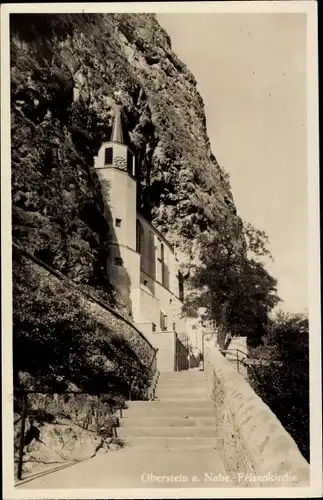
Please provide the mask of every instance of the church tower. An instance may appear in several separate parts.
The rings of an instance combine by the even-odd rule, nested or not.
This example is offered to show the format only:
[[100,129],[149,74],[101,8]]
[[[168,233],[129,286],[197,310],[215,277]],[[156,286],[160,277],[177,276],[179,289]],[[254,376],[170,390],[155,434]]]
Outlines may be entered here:
[[136,229],[137,185],[135,177],[135,156],[124,142],[120,107],[116,106],[113,126],[110,141],[103,143],[94,161],[94,165],[100,181],[105,203],[109,213],[110,239],[110,254],[107,268],[110,279],[131,312],[135,321],[139,314],[140,280],[140,256],[136,251]]

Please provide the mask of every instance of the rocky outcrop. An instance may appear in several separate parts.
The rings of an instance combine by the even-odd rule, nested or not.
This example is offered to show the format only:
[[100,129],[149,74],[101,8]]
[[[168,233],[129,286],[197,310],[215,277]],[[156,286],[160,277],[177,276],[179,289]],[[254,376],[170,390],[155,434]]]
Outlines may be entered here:
[[[98,435],[95,431],[87,429],[66,418],[67,419],[58,419],[52,423],[35,421],[27,419],[25,430],[25,443],[23,459],[23,479],[25,479],[31,474],[36,474],[45,470],[52,470],[60,466],[70,464],[92,458],[98,454],[105,453],[117,450],[122,446],[122,442],[112,437]],[[20,417],[16,414],[15,437],[17,443],[20,435]],[[18,455],[16,452],[15,463],[17,467]]]
[[[138,209],[162,232],[181,254],[186,264],[185,276],[196,253],[200,234],[207,233],[211,238],[219,229],[218,220],[225,217],[231,221],[226,227],[240,227],[227,176],[218,164],[211,150],[206,128],[203,102],[197,90],[195,78],[172,50],[170,38],[152,14],[31,14],[25,15],[13,14],[10,18],[11,50],[11,100],[12,122],[11,134],[12,156],[12,237],[14,242],[76,283],[80,289],[104,300],[113,308],[120,311],[122,306],[109,282],[106,264],[109,251],[109,208],[104,206],[100,184],[92,163],[102,142],[110,136],[115,103],[121,104],[126,141],[136,155],[138,184]],[[52,277],[24,259],[14,256],[14,296],[15,378],[19,384],[19,371],[27,372],[41,382],[44,375],[48,384],[62,380],[87,387],[118,374],[117,385],[125,372],[119,359],[124,355],[124,347],[112,343],[112,334],[123,332],[132,349],[126,351],[130,359],[129,376],[122,386],[124,393],[130,385],[148,384],[143,374],[151,357],[151,349],[127,322],[122,324],[92,301],[90,307],[79,308],[80,296],[75,297]],[[51,356],[43,355],[49,344]],[[70,300],[77,305],[70,308]]]
[[[25,421],[24,438],[23,471],[23,480],[30,474],[35,474],[44,470],[53,469],[60,466],[94,457],[98,453],[104,453],[119,449],[123,444],[121,440],[116,438],[114,429],[118,424],[117,409],[109,404],[108,394],[93,395],[75,392],[67,394],[53,394],[27,393],[26,398],[27,417]],[[14,432],[15,463],[17,467],[19,455],[19,447],[21,435],[21,394],[15,397]]]
[[91,287],[112,300],[112,292],[106,275],[105,264],[108,251],[107,241],[108,225],[103,215],[102,195],[96,174],[93,169],[93,159],[102,141],[109,137],[114,103],[122,104],[128,144],[136,155],[141,186],[139,190],[139,204],[142,212],[183,254],[189,267],[190,257],[195,254],[199,233],[217,231],[217,219],[228,216],[233,226],[239,226],[227,176],[218,164],[211,150],[206,128],[203,102],[197,90],[195,78],[172,50],[170,39],[152,14],[70,14],[66,15],[28,15],[28,24],[25,16],[11,15],[12,128],[13,239],[56,267],[77,282]]

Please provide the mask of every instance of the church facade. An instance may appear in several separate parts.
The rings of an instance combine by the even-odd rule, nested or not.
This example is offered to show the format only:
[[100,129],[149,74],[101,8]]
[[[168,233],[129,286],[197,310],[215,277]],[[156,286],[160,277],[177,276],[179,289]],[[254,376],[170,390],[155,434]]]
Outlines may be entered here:
[[[109,260],[107,267],[111,281],[127,306],[135,324],[153,345],[159,349],[158,358],[160,368],[165,371],[187,368],[183,354],[183,349],[178,349],[178,343],[185,341],[185,348],[188,352],[190,346],[194,348],[194,338],[192,338],[192,324],[180,315],[184,296],[184,286],[174,249],[159,231],[137,211],[137,186],[135,156],[124,142],[120,110],[117,106],[110,141],[103,143],[94,161],[94,165],[98,175],[106,205],[109,207],[110,231],[109,239],[110,245]],[[177,351],[182,351],[179,360]]]

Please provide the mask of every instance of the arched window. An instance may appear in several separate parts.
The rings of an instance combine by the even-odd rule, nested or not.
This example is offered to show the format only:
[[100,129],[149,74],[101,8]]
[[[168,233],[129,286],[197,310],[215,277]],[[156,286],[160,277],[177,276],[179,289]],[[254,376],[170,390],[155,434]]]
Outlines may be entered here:
[[141,261],[141,269],[143,268],[143,264],[144,244],[144,232],[141,224],[138,219],[136,222],[136,250],[141,256],[140,263]]

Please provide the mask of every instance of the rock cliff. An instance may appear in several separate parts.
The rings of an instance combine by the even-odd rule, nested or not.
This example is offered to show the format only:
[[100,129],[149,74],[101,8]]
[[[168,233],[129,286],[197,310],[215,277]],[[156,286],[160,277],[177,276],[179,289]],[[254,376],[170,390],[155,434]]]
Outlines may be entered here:
[[[102,142],[110,137],[115,104],[121,104],[125,128],[124,135],[136,158],[139,183],[138,208],[171,242],[182,255],[187,270],[197,249],[200,234],[207,233],[211,238],[224,224],[217,224],[223,217],[230,223],[224,227],[241,228],[241,221],[237,216],[227,177],[212,154],[206,128],[203,101],[197,90],[194,77],[172,50],[170,38],[151,14],[40,15],[11,15],[11,56],[12,234],[14,242],[76,283],[79,288],[103,299],[115,309],[122,309],[107,275],[109,220],[93,161]],[[110,335],[119,333],[114,320],[98,311],[81,311],[76,296],[48,274],[14,252],[13,256],[14,328],[14,363],[15,385],[34,386],[36,382],[56,388],[62,379],[67,387],[72,383],[83,390],[98,389],[98,383],[114,382],[114,393],[123,395],[128,387],[144,384],[142,363],[151,352],[138,336],[122,325],[128,343],[113,344]],[[33,469],[33,463],[70,460],[70,443],[76,458],[75,441],[80,440],[90,457],[97,451],[98,441],[94,435],[77,427],[68,408],[69,425],[65,428],[53,409],[49,413],[57,419],[44,424],[35,418],[34,432],[38,433],[26,450],[24,470]],[[69,449],[63,457],[55,449],[48,454],[46,449],[54,436]],[[138,381],[124,366],[125,357],[130,360],[142,378]],[[35,407],[40,408],[42,398],[36,397]],[[23,381],[24,372],[31,382]],[[111,376],[111,362],[115,373]]]
[[113,301],[113,293],[105,272],[108,226],[103,214],[102,194],[92,163],[102,141],[110,135],[115,103],[122,104],[127,142],[135,153],[141,182],[138,200],[140,210],[187,258],[188,266],[197,244],[199,235],[204,232],[211,234],[217,230],[217,220],[227,217],[233,227],[240,227],[227,176],[218,164],[211,150],[206,128],[203,101],[196,88],[195,78],[172,50],[170,38],[152,14],[105,14],[33,15],[11,15],[12,150],[13,240],[50,264],[81,285],[95,290],[107,300]]

